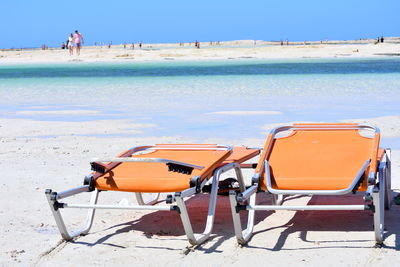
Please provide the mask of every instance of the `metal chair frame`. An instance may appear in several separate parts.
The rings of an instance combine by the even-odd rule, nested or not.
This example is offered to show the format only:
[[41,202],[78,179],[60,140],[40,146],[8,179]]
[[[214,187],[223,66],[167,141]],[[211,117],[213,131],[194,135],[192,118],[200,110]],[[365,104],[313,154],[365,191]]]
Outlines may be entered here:
[[[238,163],[233,162],[222,166],[214,171],[211,179],[203,179],[198,187],[193,186],[183,191],[170,195],[166,202],[171,203],[168,205],[161,205],[157,204],[160,195],[159,193],[152,199],[148,201],[144,201],[143,196],[141,192],[135,192],[135,194],[138,205],[129,205],[125,206],[115,205],[101,205],[97,204],[98,199],[101,191],[93,188],[89,185],[85,185],[57,193],[48,188],[45,193],[53,215],[59,230],[63,239],[70,240],[80,235],[86,235],[92,227],[96,209],[142,210],[175,211],[179,213],[187,237],[191,245],[198,245],[204,242],[208,239],[212,232],[214,221],[218,190],[218,182],[222,174],[230,170],[234,169],[238,180],[240,181],[241,191],[245,190],[241,168]],[[194,233],[184,199],[189,198],[201,192],[203,187],[210,181],[211,180],[211,190],[206,225],[203,233],[197,234]],[[74,232],[69,232],[60,211],[64,208],[88,209],[87,219],[83,228]],[[92,192],[91,198],[89,204],[72,204],[60,202],[62,200],[69,197],[86,192]],[[129,150],[133,153],[147,149],[153,149],[157,146],[142,146]],[[218,146],[202,149],[232,150],[231,146]],[[162,163],[169,162],[177,163],[176,161],[171,161],[164,159],[154,159],[154,162]],[[114,158],[111,162],[124,162],[128,160],[123,158]],[[149,163],[149,158],[145,158],[144,161]],[[183,149],[192,149],[189,145]],[[135,163],[141,159],[135,158]],[[186,163],[177,162],[181,164],[191,165]],[[192,148],[198,150],[198,146]]]
[[[369,186],[365,193],[364,197],[365,205],[301,205],[295,206],[283,205],[284,195],[341,195],[350,193],[365,170],[368,165],[370,160],[363,165],[355,178],[348,188],[341,190],[277,190],[272,188],[268,160],[263,161],[265,176],[265,184],[267,188],[266,192],[272,195],[272,205],[256,205],[256,196],[259,191],[260,173],[255,173],[253,177],[253,185],[246,190],[240,193],[229,191],[230,202],[236,238],[238,243],[242,245],[247,243],[253,234],[255,211],[296,210],[369,210],[373,212],[374,216],[374,228],[375,238],[377,245],[382,245],[384,238],[384,210],[389,209],[392,201],[391,192],[391,153],[390,149],[386,149],[384,155],[378,165],[378,171],[371,170],[369,174],[368,181]],[[350,125],[346,125],[341,128],[328,126],[324,128],[325,130],[336,129],[346,130],[351,129],[367,129],[379,134],[379,129],[370,126]],[[299,129],[304,130],[314,130],[313,126],[288,126],[276,128],[271,131],[273,139],[276,134],[282,131]],[[248,211],[247,225],[244,230],[241,225],[240,213],[243,209]],[[266,149],[271,149],[271,145]]]

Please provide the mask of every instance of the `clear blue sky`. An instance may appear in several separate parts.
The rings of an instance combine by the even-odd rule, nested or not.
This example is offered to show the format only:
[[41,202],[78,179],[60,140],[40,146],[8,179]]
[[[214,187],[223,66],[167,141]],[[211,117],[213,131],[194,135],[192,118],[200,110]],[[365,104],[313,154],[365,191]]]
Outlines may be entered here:
[[37,47],[43,44],[57,46],[67,39],[67,34],[77,29],[84,34],[85,44],[92,45],[96,41],[119,43],[126,42],[186,42],[195,40],[208,41],[247,39],[268,40],[286,39],[300,41],[306,40],[375,38],[379,36],[400,36],[400,0],[246,0],[140,0],[77,1],[37,0],[0,0],[0,35],[0,48]]

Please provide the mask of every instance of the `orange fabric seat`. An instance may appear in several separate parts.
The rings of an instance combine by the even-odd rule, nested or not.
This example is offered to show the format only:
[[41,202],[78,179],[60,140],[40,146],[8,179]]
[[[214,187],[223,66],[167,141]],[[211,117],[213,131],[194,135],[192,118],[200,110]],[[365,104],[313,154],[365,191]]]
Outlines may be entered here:
[[[371,166],[376,169],[377,153],[377,148],[379,144],[379,140],[375,136],[371,138],[362,136],[357,129],[334,129],[328,130],[324,129],[325,125],[315,125],[315,129],[301,129],[301,124],[299,124],[300,128],[295,128],[288,136],[272,138],[269,144],[269,148],[263,148],[268,151],[266,158],[270,167],[271,183],[273,189],[287,190],[341,190],[349,187],[367,160],[371,160]],[[367,178],[370,167],[367,167],[364,173],[364,178],[359,190],[366,190],[367,186]],[[261,179],[261,183],[262,189],[266,190],[265,179]],[[344,124],[344,128],[350,125]],[[266,176],[262,171],[262,177]]]
[[97,175],[95,185],[98,190],[108,190],[134,192],[171,192],[182,191],[189,188],[190,179],[198,175],[201,180],[210,178],[214,170],[218,167],[233,162],[242,162],[260,153],[258,149],[247,149],[243,147],[234,147],[232,152],[225,150],[155,150],[150,153],[130,156],[140,158],[163,158],[171,160],[184,162],[197,165],[204,166],[203,170],[194,169],[190,175],[186,174],[168,171],[166,164],[160,163],[134,162],[127,162],[121,163],[104,174]]

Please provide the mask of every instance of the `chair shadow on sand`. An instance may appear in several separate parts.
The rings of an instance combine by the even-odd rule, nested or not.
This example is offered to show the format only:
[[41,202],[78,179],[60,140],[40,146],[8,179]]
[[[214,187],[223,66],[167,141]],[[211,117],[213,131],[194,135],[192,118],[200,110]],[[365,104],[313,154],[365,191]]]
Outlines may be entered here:
[[[275,229],[283,228],[276,243],[272,248],[260,247],[251,246],[251,239],[247,246],[254,248],[264,249],[272,251],[287,250],[319,249],[324,248],[362,248],[371,247],[370,244],[374,241],[373,214],[369,211],[297,211],[293,217],[286,223],[280,226],[263,229],[259,231],[255,231],[253,236]],[[400,217],[400,207],[393,205],[390,210],[385,211],[385,239],[393,235],[395,239],[394,246],[382,245],[385,248],[400,250]],[[332,240],[326,241],[310,240],[307,236],[309,231],[322,232],[326,231],[355,232],[369,232],[371,237],[369,240],[352,240],[351,238],[340,240]],[[314,196],[308,201],[308,205],[351,204],[360,204],[362,196],[358,195],[348,195],[340,197],[335,196],[331,197],[327,196]],[[306,243],[314,243],[317,247],[305,248],[284,248],[286,241],[291,234],[299,234],[299,238]],[[362,243],[363,241],[369,244],[365,246],[349,246],[349,243]],[[338,245],[319,246],[325,244],[333,243]]]
[[[113,229],[117,229],[112,233],[104,236],[93,243],[84,242],[78,239],[72,242],[89,246],[94,246],[100,244],[104,244],[116,247],[125,248],[117,244],[106,243],[107,241],[114,236],[132,231],[142,232],[146,237],[150,239],[154,236],[173,237],[179,237],[179,240],[185,240],[185,247],[189,246],[179,214],[175,212],[167,211],[155,211],[141,216],[135,220],[120,224],[115,225],[95,232],[100,233]],[[194,247],[197,250],[203,251],[206,253],[213,253],[218,252],[218,247],[227,239],[234,237],[232,218],[230,205],[228,196],[218,196],[217,201],[214,224],[211,236],[205,243]],[[209,194],[200,194],[187,200],[186,201],[187,207],[194,233],[202,233],[206,224],[209,200]],[[255,223],[256,225],[274,212],[261,212],[255,215]],[[262,195],[257,198],[270,202],[270,197],[265,194]],[[246,217],[247,212],[243,212],[242,220],[242,224],[246,224]],[[168,247],[150,247],[153,248],[159,248],[163,249],[176,250]],[[218,238],[217,242],[211,244],[209,241],[216,239]],[[146,247],[139,244],[135,247]],[[94,223],[96,225],[96,216]]]
[[[368,211],[297,211],[293,217],[285,224],[275,227],[255,231],[254,236],[264,234],[271,230],[283,228],[276,243],[272,248],[254,246],[250,240],[246,247],[273,251],[286,250],[294,250],[349,247],[349,243],[355,242],[359,243],[366,242],[367,246],[354,246],[354,248],[368,248],[373,240],[373,214]],[[84,242],[79,240],[72,241],[76,244],[91,246],[102,244],[122,248],[126,248],[120,245],[107,242],[111,237],[132,231],[142,232],[149,239],[159,236],[175,237],[186,241],[185,248],[188,244],[179,215],[175,212],[155,211],[144,215],[135,220],[112,226],[96,232],[100,233],[113,229],[117,229],[113,233],[105,235],[93,243]],[[222,252],[217,248],[225,241],[234,237],[234,233],[229,198],[225,196],[218,196],[215,219],[212,234],[207,242],[194,248],[203,252],[205,253],[215,253]],[[204,194],[191,198],[186,201],[189,214],[192,224],[195,233],[201,233],[204,229],[208,210],[209,196]],[[308,231],[322,232],[327,231],[358,232],[370,232],[371,239],[365,240],[351,240],[351,238],[344,240],[320,241],[309,240],[307,236]],[[386,238],[394,235],[395,241],[394,246],[383,246],[391,249],[400,250],[400,210],[400,206],[392,206],[392,210],[386,211],[385,220]],[[354,204],[360,202],[360,195],[349,195],[341,197],[314,196],[308,201],[308,205],[323,204]],[[306,243],[314,243],[317,247],[305,248],[284,248],[289,235],[300,233],[300,239]],[[255,226],[274,213],[273,211],[255,211]],[[257,196],[257,202],[261,204],[271,204],[271,196],[260,192]],[[181,250],[168,247],[141,246],[140,244],[135,247],[172,250]],[[242,225],[245,226],[247,222],[247,212],[241,212]],[[304,196],[285,197],[285,201],[304,198]],[[337,243],[340,245],[328,246],[319,246],[324,243]],[[216,242],[208,242],[217,238]]]

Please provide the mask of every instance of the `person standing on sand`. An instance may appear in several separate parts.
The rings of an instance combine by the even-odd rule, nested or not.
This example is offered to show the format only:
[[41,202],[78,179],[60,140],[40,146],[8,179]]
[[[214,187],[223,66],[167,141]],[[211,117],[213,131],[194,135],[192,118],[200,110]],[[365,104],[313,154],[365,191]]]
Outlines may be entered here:
[[73,35],[71,32],[68,38],[67,45],[69,52],[69,53],[72,57],[73,53]]
[[79,30],[76,30],[74,36],[73,34],[73,39],[75,44],[77,56],[78,55],[79,57],[80,53],[81,46],[83,43],[83,38],[82,34],[77,31]]

